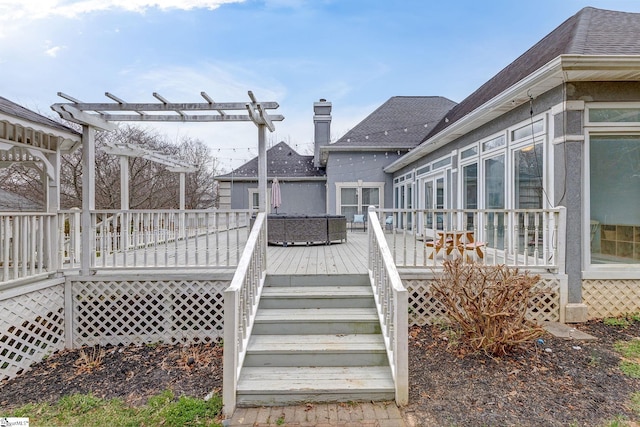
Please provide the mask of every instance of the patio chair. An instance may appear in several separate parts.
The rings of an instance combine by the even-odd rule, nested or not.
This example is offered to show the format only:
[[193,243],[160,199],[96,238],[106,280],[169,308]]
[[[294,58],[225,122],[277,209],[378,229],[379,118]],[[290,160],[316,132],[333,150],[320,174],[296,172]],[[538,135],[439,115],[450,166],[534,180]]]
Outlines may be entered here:
[[352,232],[355,224],[357,229],[361,224],[364,232],[365,230],[366,232],[366,224],[365,215],[363,214],[355,214],[351,223],[351,228]]
[[386,217],[385,222],[385,230],[393,230],[393,217],[394,216],[390,215]]

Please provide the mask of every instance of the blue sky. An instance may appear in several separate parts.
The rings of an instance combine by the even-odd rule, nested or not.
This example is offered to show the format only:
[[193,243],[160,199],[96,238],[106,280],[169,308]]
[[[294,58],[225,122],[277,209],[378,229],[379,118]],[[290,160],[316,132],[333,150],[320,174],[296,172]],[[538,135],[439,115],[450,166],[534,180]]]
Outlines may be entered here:
[[[312,103],[323,97],[333,103],[332,140],[340,137],[390,97],[400,95],[440,95],[459,102],[573,14],[586,6],[640,13],[639,0],[538,0],[530,2],[509,0],[399,0],[395,1],[365,0],[0,0],[0,95],[44,114],[52,114],[50,104],[64,101],[56,95],[60,91],[86,102],[107,102],[106,90],[130,102],[156,102],[151,93],[158,92],[172,102],[203,102],[199,92],[205,91],[217,102],[248,102],[247,90],[252,90],[260,101],[277,101],[286,120],[276,123],[276,132],[267,136],[270,145],[284,140],[303,154],[310,154],[313,136]],[[154,125],[157,131],[172,139],[187,136],[201,139],[211,146],[224,169],[238,166],[257,154],[257,130],[252,123],[216,123],[206,124]]]

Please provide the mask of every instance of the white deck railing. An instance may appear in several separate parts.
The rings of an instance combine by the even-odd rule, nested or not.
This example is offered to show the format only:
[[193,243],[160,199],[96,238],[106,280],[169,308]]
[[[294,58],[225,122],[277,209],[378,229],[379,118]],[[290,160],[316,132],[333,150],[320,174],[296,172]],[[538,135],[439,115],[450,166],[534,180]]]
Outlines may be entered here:
[[87,252],[82,248],[81,229],[81,213],[78,209],[60,212],[60,243],[59,252],[60,262],[63,268],[80,268],[83,256],[89,256],[91,269],[202,267],[233,267],[237,266],[248,235],[248,227],[251,211],[247,210],[130,210],[126,211],[110,210],[91,211],[90,248]]
[[56,270],[55,257],[52,257],[54,244],[52,239],[55,235],[55,227],[56,215],[44,213],[1,213],[0,218],[0,282],[4,283],[16,280],[34,277]]
[[382,332],[395,384],[396,404],[405,406],[408,402],[408,296],[407,291],[403,285],[388,247],[386,239],[375,211],[371,207],[368,213],[369,229],[369,272]]
[[224,352],[223,361],[224,365],[223,382],[223,401],[225,414],[231,415],[235,409],[237,384],[244,359],[266,275],[266,248],[267,244],[266,221],[266,214],[260,212],[257,216],[245,247],[230,285],[224,293]]
[[[564,272],[565,264],[564,256],[566,220],[566,209],[562,207],[549,209],[481,210],[426,210],[376,209],[380,216],[379,222],[385,230],[392,255],[398,267],[439,267],[444,259],[456,256],[462,256],[466,259],[490,265],[505,264],[509,266],[533,269],[537,268],[558,272]],[[464,235],[466,239],[444,248],[437,241],[443,234],[450,243],[453,235]]]

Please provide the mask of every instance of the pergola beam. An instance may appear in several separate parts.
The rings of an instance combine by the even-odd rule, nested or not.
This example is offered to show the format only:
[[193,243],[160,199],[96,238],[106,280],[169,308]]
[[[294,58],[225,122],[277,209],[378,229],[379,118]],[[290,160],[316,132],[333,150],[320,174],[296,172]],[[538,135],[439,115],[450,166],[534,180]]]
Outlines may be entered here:
[[[103,112],[132,111],[156,112],[181,111],[201,111],[234,110],[245,110],[247,103],[245,102],[230,103],[226,102],[220,103],[159,103],[117,103],[73,103],[72,105],[77,109],[83,111],[99,111]],[[277,109],[280,105],[276,102],[262,102],[263,109]],[[67,103],[59,103],[53,105],[70,105]]]
[[90,114],[78,109],[75,105],[67,104],[55,104],[50,107],[59,114],[63,118],[72,122],[84,125],[88,125],[103,130],[112,131],[116,129],[117,125],[110,123],[104,119],[102,115]]
[[165,155],[156,151],[126,143],[115,143],[113,144],[104,146],[103,149],[107,154],[131,157],[140,157],[163,165],[170,169],[175,169],[175,172],[194,172],[198,170],[197,166],[178,160],[171,156]]
[[[184,116],[174,115],[153,115],[149,114],[141,115],[113,114],[106,113],[100,116],[102,119],[110,121],[157,122],[230,122],[253,121],[252,116],[248,115],[221,115],[215,114],[191,115],[185,114]],[[269,115],[270,121],[280,121],[284,120],[284,116],[280,115]],[[255,116],[258,120],[260,116],[256,114]],[[243,109],[248,107],[243,106]]]

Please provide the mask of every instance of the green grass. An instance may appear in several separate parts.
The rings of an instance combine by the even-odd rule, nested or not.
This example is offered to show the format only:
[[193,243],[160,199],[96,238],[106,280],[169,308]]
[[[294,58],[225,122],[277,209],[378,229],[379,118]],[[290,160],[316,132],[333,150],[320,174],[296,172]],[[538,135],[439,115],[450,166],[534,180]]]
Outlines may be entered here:
[[614,349],[620,353],[623,356],[627,358],[640,358],[640,339],[634,339],[629,341],[619,341],[614,344]]
[[166,390],[158,395],[151,397],[146,405],[137,407],[130,407],[119,399],[106,400],[95,397],[90,394],[80,394],[64,397],[53,404],[44,403],[36,404],[27,404],[11,412],[0,416],[21,417],[29,417],[30,425],[37,426],[41,425],[54,426],[115,426],[130,427],[160,425],[168,427],[193,426],[221,426],[218,421],[222,408],[221,396],[216,395],[207,401],[190,397],[182,396],[176,399],[172,391]]
[[636,415],[640,416],[640,392],[636,392],[631,394],[631,406]]
[[603,319],[603,323],[608,326],[613,326],[623,328],[629,327],[631,323],[627,319],[626,317],[610,317],[612,318],[607,318]]
[[620,366],[621,371],[626,375],[632,378],[640,378],[640,364],[635,362],[624,360],[622,361],[621,361],[619,366]]
[[614,344],[614,349],[621,354],[624,359],[620,363],[620,370],[626,375],[633,378],[640,378],[640,355],[640,340],[636,339],[633,339],[629,341],[619,341]]

